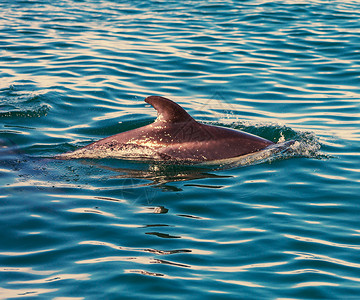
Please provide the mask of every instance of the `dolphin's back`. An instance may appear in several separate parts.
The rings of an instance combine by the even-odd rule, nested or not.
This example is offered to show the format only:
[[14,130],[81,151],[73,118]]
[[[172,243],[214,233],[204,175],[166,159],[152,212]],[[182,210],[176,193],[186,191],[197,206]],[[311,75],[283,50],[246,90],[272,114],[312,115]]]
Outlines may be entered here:
[[164,160],[180,162],[199,162],[216,160],[230,158],[240,156],[262,150],[273,143],[263,138],[240,131],[227,128],[202,124],[193,119],[181,106],[170,100],[159,96],[149,96],[144,100],[157,110],[158,116],[154,123],[102,139],[89,145],[69,153],[62,154],[58,158],[97,158],[110,157],[123,158]]

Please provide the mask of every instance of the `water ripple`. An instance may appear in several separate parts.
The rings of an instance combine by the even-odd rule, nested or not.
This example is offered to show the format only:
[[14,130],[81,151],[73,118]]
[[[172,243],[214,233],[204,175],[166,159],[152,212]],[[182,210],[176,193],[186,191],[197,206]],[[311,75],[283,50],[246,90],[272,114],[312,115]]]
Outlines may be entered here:
[[[36,1],[0,2],[0,121],[0,273],[3,279],[0,298],[108,299],[131,298],[162,299],[205,298],[228,299],[350,299],[359,294],[359,229],[358,214],[359,176],[358,159],[360,151],[359,5],[357,1],[281,1],[255,0],[239,2],[225,1],[158,2],[152,1],[119,2],[109,1]],[[152,123],[157,113],[143,102],[145,96],[158,94],[175,100],[199,121],[246,131],[277,142],[292,139],[297,140],[293,152],[231,168],[215,166],[193,168],[114,160],[86,161],[53,161],[52,156],[72,150],[104,137]]]

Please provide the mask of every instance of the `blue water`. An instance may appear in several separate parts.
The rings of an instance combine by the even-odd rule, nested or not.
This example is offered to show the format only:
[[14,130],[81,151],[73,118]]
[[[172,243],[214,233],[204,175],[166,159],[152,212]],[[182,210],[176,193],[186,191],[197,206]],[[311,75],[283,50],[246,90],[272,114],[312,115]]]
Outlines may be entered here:
[[[360,299],[360,293],[360,49],[360,3],[356,1],[269,1],[265,0],[243,1],[21,1],[0,1],[0,299],[275,299]],[[53,160],[52,156],[72,150],[104,137],[151,123],[157,113],[142,100],[148,95],[160,95],[175,100],[199,121],[244,130],[275,141],[294,139],[301,145],[294,155],[281,156],[232,168],[165,166],[117,160]]]

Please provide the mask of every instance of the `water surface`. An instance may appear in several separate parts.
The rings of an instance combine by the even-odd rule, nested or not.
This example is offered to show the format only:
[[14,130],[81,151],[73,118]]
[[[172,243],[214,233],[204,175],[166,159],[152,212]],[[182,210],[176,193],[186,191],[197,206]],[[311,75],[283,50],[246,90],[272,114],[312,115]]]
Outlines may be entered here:
[[[359,154],[360,150],[360,24],[360,4],[356,1],[193,1],[181,3],[173,1],[43,1],[1,1],[0,6],[0,229],[0,298],[69,299],[185,299],[357,299],[360,292]],[[234,168],[172,166],[117,160],[52,160],[52,156],[72,150],[104,137],[151,123],[157,113],[142,100],[148,95],[160,95],[175,100],[199,121],[243,130],[278,142],[295,138],[301,145],[296,155],[281,155],[272,159]]]

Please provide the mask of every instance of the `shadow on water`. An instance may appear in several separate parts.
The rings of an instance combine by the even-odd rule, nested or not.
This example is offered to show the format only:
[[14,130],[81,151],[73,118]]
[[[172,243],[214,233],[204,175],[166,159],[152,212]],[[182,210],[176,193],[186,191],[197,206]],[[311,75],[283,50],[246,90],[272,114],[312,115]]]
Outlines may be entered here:
[[[177,191],[181,189],[177,187],[170,184],[172,183],[182,181],[190,181],[200,179],[215,178],[213,179],[229,178],[233,176],[215,174],[213,173],[214,169],[197,166],[189,166],[175,165],[156,163],[148,163],[150,164],[135,162],[121,162],[114,160],[108,160],[84,160],[80,162],[85,165],[90,166],[109,171],[116,174],[109,176],[110,179],[122,179],[120,180],[128,179],[132,180],[134,179],[145,180],[148,182],[135,184],[136,187],[142,187],[151,186],[167,190]],[[209,185],[208,188],[222,188],[222,185]]]

